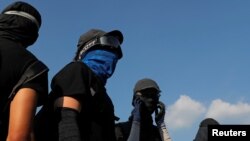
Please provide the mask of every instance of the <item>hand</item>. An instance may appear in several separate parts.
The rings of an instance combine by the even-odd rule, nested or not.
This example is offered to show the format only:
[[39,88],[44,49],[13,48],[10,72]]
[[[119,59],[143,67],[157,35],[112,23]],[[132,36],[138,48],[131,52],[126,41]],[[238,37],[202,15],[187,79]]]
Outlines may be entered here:
[[[158,104],[157,103],[157,108],[155,112],[155,120],[157,125],[159,126],[163,124],[164,124],[165,112],[165,107],[164,102],[163,104],[160,100]],[[158,110],[159,108],[159,112]]]
[[133,120],[139,122],[140,122],[141,118],[140,111],[142,102],[140,98],[138,97],[136,97],[133,102],[134,108],[134,110],[132,112],[133,116]]

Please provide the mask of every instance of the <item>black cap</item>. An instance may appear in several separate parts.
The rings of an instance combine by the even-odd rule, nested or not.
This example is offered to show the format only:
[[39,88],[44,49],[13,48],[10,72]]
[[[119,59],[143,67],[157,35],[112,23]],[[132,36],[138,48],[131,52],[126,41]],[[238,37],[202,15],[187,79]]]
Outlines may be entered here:
[[[96,29],[92,29],[87,32],[81,35],[80,37],[77,45],[79,51],[88,41],[89,41],[95,38],[97,38],[103,36],[107,36],[107,35],[115,37],[119,40],[120,44],[122,44],[123,40],[123,35],[119,30],[115,30],[108,32],[102,31],[104,30]],[[122,51],[120,47],[118,47],[117,50],[118,57],[119,59],[123,57]],[[86,49],[85,53],[87,51]],[[78,53],[77,55],[79,55]]]
[[36,24],[39,24],[37,25],[39,29],[39,26],[40,28],[42,22],[40,13],[39,13],[37,9],[31,5],[25,2],[24,2],[19,1],[15,2],[9,5],[1,12],[2,14],[9,11],[14,11],[25,12],[33,16],[37,22]]
[[135,85],[134,90],[134,94],[139,91],[149,88],[153,88],[157,90],[159,93],[160,91],[160,89],[157,83],[153,80],[148,78],[143,78],[145,79],[142,79],[138,81],[137,82]]

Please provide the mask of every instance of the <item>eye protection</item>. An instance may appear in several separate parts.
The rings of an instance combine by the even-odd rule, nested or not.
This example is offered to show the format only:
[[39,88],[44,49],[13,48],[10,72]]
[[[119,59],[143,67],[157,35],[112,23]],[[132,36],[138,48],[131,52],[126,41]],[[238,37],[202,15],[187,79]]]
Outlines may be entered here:
[[140,96],[146,98],[159,99],[160,95],[160,94],[146,93],[144,94],[143,94]]
[[97,43],[98,44],[105,46],[108,46],[112,48],[119,48],[120,47],[120,43],[118,39],[114,37],[110,36],[103,36],[99,38],[99,42],[98,40]]
[[137,94],[136,95],[146,98],[159,99],[160,95],[161,96],[159,92],[153,91],[155,92],[149,91],[140,91],[142,92],[137,92]]
[[120,48],[120,43],[118,39],[112,36],[103,36],[99,38],[96,38],[86,43],[82,48],[79,54],[80,54],[79,58],[78,58],[79,60],[85,56],[81,54],[85,53],[88,50],[90,49],[91,50],[95,48],[96,49],[101,49],[114,50],[114,51],[119,48]]

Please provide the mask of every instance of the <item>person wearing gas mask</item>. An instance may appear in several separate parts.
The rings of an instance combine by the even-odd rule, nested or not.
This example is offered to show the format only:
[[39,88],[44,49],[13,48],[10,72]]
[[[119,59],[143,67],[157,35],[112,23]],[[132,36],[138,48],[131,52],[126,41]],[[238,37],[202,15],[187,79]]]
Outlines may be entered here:
[[115,122],[114,107],[112,101],[106,91],[105,85],[107,81],[113,74],[119,60],[123,56],[121,48],[121,45],[123,41],[123,35],[119,30],[115,30],[108,32],[98,29],[92,29],[81,35],[77,47],[77,51],[73,61],[68,64],[57,73],[53,78],[51,84],[51,90],[48,102],[37,114],[35,120],[35,132],[36,140],[40,141],[50,140],[57,141],[115,141]]
[[42,23],[42,19],[38,10],[33,6],[28,3],[20,1],[14,1],[3,9],[0,14],[0,141],[30,141],[33,127],[33,121],[37,107],[42,105],[46,100],[48,93],[48,67],[27,49],[35,43],[39,35],[39,30]]
[[[165,106],[163,102],[159,101],[160,93],[161,91],[157,83],[153,80],[149,78],[145,78],[140,80],[136,83],[133,91],[134,93],[133,97],[132,104],[135,107],[132,111],[132,115],[130,116],[128,121],[116,123],[115,132],[116,130],[116,140],[119,141],[171,141],[168,131],[164,122],[165,112]],[[155,114],[155,121],[156,125],[154,125],[152,116],[154,112]]]

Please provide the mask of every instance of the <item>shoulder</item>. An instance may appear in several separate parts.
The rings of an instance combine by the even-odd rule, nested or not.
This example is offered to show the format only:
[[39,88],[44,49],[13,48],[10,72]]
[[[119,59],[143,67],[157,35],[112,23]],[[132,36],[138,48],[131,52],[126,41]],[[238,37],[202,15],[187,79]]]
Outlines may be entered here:
[[120,122],[115,124],[116,131],[117,130],[121,130],[122,131],[127,130],[131,128],[131,126],[130,122],[126,121],[128,122]]
[[88,92],[88,88],[90,85],[91,79],[93,74],[92,73],[84,63],[78,62],[70,62],[61,69],[53,78],[51,83],[51,87],[54,92],[58,93],[71,94],[86,93],[87,90]]
[[124,139],[124,141],[128,138],[128,134],[126,133],[130,130],[130,126],[129,129],[127,126],[128,122],[118,122],[120,123],[116,123],[115,126],[115,131],[116,139],[119,141],[123,141]]
[[88,66],[81,62],[71,62],[69,63],[62,68],[61,71],[74,71],[72,72],[78,71],[85,72],[89,72],[90,68],[89,70]]
[[10,66],[12,70],[13,69],[16,70],[20,70],[24,71],[25,69],[29,67],[29,65],[38,60],[37,57],[28,50],[19,44],[10,40],[5,39],[1,38],[0,37],[0,41],[1,43],[0,48],[1,60],[3,64],[1,65],[4,65],[9,64],[6,66]]
[[85,75],[85,76],[90,73],[92,72],[90,70],[84,63],[80,62],[71,62],[67,64],[60,70],[59,71],[55,76],[56,77],[61,76],[59,77],[65,76],[80,75]]
[[23,59],[33,57],[31,58],[35,58],[37,57],[26,48],[19,43],[17,42],[15,42],[11,40],[0,38],[1,46],[0,44],[1,50],[2,51],[6,54],[11,55],[11,54],[16,56],[11,56],[11,59],[19,58]]

